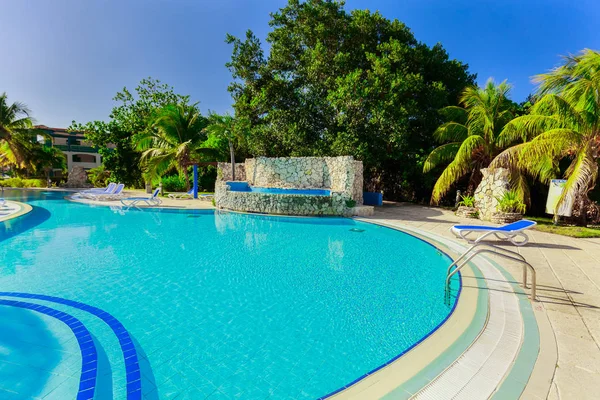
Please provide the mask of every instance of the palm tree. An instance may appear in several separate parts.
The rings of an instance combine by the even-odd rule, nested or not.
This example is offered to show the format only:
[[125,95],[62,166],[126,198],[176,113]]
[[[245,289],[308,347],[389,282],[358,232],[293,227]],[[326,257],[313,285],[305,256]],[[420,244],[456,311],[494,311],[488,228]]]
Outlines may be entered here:
[[57,168],[64,172],[67,168],[67,161],[64,153],[56,147],[38,145],[33,149],[34,171],[39,172],[43,171],[47,181],[50,185],[50,172]]
[[206,132],[221,138],[227,139],[229,146],[230,156],[230,160],[232,168],[232,180],[235,181],[235,157],[234,142],[237,141],[239,142],[244,140],[246,129],[247,131],[247,121],[244,119],[237,119],[228,114],[223,115],[219,115],[215,113],[211,113],[209,116],[209,124],[206,129]]
[[181,103],[174,105],[168,105],[159,110],[150,129],[136,136],[135,141],[137,150],[142,152],[141,161],[146,171],[148,176],[161,176],[170,169],[174,168],[185,177],[186,185],[189,190],[189,178],[188,167],[190,162],[197,161],[205,155],[212,155],[214,150],[203,146],[206,137],[203,131],[207,124],[207,120],[202,116],[197,108],[197,104],[189,105]]
[[[578,55],[565,57],[564,65],[558,67],[547,73],[536,76],[533,80],[539,84],[537,102],[530,108],[530,114],[519,117],[507,124],[499,139],[501,144],[507,145],[519,140],[530,140],[509,150],[505,158],[544,183],[560,175],[559,161],[566,159],[571,161],[564,174],[567,181],[554,214],[566,198],[578,199],[582,205],[586,200],[588,192],[594,188],[598,174],[598,160],[600,149],[600,53],[587,49]],[[581,210],[583,218],[586,211]]]
[[6,93],[0,94],[0,163],[3,165],[14,165],[20,168],[30,167],[32,156],[32,143],[36,143],[37,136],[42,134],[33,128],[33,121],[30,115],[29,109],[23,103],[15,102],[9,105]]
[[443,144],[432,151],[425,162],[423,170],[425,174],[443,163],[450,162],[436,182],[432,193],[431,204],[438,204],[443,197],[459,179],[470,173],[469,186],[469,191],[473,191],[481,178],[480,170],[488,166],[490,162],[502,149],[498,141],[499,134],[507,123],[514,117],[515,104],[507,98],[511,87],[504,81],[497,86],[490,77],[483,89],[473,86],[465,88],[461,95],[460,100],[462,107],[454,106],[446,107],[439,111],[450,121],[439,126],[434,133],[434,139]]

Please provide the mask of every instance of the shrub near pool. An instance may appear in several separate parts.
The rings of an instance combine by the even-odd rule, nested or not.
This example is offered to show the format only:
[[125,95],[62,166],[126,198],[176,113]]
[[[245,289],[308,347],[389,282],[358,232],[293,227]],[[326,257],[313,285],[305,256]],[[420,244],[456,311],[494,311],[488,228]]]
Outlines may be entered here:
[[20,188],[29,187],[33,187],[40,188],[48,186],[44,179],[31,179],[11,178],[7,178],[9,179],[0,180],[0,187],[11,187]]

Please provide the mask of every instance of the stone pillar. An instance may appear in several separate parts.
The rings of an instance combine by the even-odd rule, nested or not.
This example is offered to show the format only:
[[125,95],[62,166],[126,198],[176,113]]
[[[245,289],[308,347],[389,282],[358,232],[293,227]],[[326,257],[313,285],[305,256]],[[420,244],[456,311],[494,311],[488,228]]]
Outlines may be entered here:
[[496,211],[496,208],[499,202],[498,199],[502,197],[509,189],[510,184],[509,179],[509,171],[504,168],[486,168],[481,170],[483,177],[474,194],[475,206],[479,212],[479,218],[487,221],[491,221],[492,213]]

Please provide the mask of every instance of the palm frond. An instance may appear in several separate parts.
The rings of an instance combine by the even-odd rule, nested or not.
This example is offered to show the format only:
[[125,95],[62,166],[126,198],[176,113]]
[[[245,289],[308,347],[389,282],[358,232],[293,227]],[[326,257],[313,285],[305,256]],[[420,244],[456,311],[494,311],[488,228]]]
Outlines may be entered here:
[[594,158],[591,151],[591,147],[585,150],[580,152],[570,165],[566,172],[567,181],[564,186],[563,191],[560,197],[555,210],[555,214],[557,214],[558,210],[564,201],[568,198],[575,199],[586,194],[596,180],[598,175],[598,163]]
[[463,125],[456,122],[447,122],[438,127],[435,131],[433,135],[436,140],[440,143],[460,141],[465,140],[469,136],[469,132],[467,127]]
[[432,204],[438,204],[442,198],[450,189],[455,182],[463,176],[472,170],[473,166],[472,158],[474,150],[485,145],[485,139],[480,136],[474,135],[464,140],[458,150],[454,159],[443,172],[434,185],[431,201]]
[[425,174],[437,166],[454,159],[461,145],[460,141],[440,146],[433,150],[429,155],[424,164],[423,171]]
[[455,106],[448,106],[439,110],[439,113],[449,122],[455,122],[463,125],[467,123],[468,117],[468,113],[466,109],[461,107]]
[[549,130],[563,127],[560,119],[556,116],[534,115],[525,115],[516,118],[506,124],[498,137],[498,144],[501,146],[507,146],[518,141],[525,141],[530,140],[542,133]]

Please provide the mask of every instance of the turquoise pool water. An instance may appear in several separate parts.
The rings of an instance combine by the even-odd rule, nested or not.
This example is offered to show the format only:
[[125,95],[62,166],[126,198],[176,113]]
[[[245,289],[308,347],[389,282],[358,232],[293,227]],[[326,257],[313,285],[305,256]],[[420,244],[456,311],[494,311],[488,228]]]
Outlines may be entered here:
[[262,193],[277,194],[300,195],[323,196],[331,196],[331,191],[327,189],[305,189],[285,188],[281,188],[259,187],[249,185],[247,182],[234,182],[228,181],[227,184],[230,188],[231,191],[242,192]]
[[398,356],[421,340],[447,318],[452,309],[444,304],[444,277],[450,259],[423,241],[395,230],[341,218],[290,218],[201,211],[128,211],[70,203],[63,200],[64,192],[4,192],[4,197],[27,202],[35,208],[31,214],[0,224],[0,382],[0,398],[87,398],[92,387],[95,399],[153,398],[176,398],[311,399],[329,395]]

